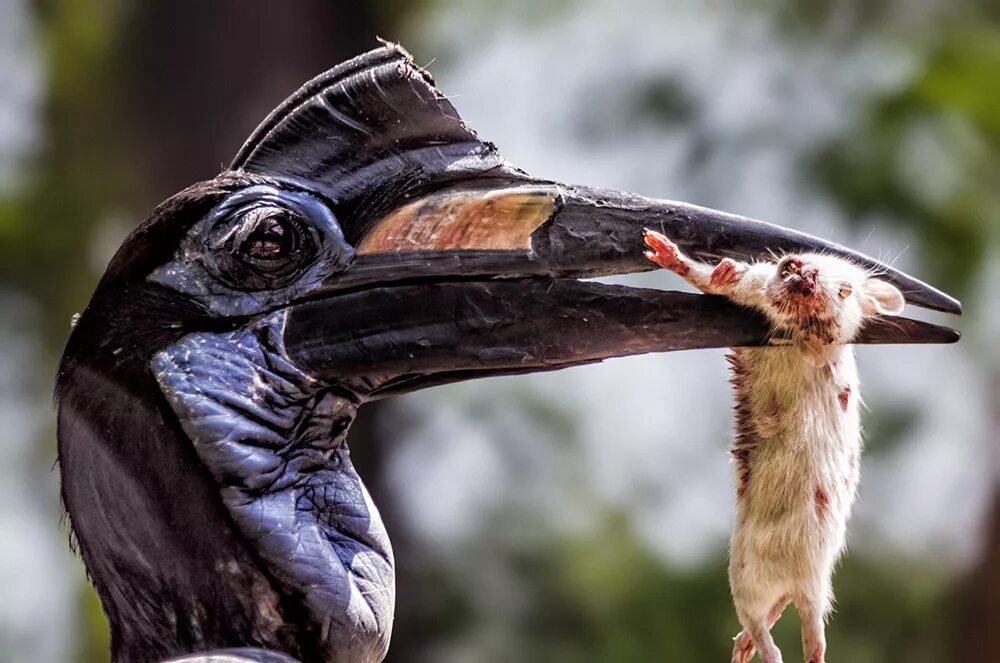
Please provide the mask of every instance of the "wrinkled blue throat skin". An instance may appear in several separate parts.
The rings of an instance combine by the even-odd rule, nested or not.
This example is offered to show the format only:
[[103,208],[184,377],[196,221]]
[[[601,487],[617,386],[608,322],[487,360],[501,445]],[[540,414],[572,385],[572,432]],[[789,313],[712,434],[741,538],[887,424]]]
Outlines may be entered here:
[[284,594],[299,599],[319,636],[321,648],[329,661],[377,661],[383,659],[389,643],[394,605],[394,564],[389,538],[373,502],[351,462],[345,436],[363,398],[348,391],[333,392],[289,362],[282,343],[286,313],[280,310],[236,331],[191,333],[154,355],[151,364],[155,378],[197,454],[218,484],[221,498],[238,531]]

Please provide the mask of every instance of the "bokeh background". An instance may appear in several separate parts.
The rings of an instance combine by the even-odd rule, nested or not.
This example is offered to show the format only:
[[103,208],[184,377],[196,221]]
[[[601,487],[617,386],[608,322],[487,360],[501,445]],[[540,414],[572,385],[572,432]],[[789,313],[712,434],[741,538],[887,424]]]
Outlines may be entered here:
[[[231,0],[131,3],[120,0],[3,0],[0,4],[0,558],[0,661],[106,661],[107,626],[60,523],[51,400],[52,380],[72,314],[83,307],[114,248],[157,202],[190,182],[214,176],[268,111],[307,78],[376,44],[376,35],[403,43],[432,73],[467,121],[517,165],[544,177],[682,199],[795,227],[877,254],[963,298],[966,314],[954,324],[965,334],[958,346],[865,348],[860,351],[868,445],[850,552],[837,577],[838,611],[828,632],[833,661],[997,661],[1000,644],[1000,188],[1000,4],[993,0],[645,1],[422,0],[367,2]],[[721,351],[630,358],[548,375],[489,380],[428,391],[367,408],[352,434],[352,451],[386,519],[397,552],[399,599],[391,661],[724,661],[737,630],[723,570],[733,503],[728,473],[729,397]],[[788,661],[799,659],[798,619],[791,611],[775,630]],[[630,283],[678,289],[680,280],[661,272],[628,279]]]

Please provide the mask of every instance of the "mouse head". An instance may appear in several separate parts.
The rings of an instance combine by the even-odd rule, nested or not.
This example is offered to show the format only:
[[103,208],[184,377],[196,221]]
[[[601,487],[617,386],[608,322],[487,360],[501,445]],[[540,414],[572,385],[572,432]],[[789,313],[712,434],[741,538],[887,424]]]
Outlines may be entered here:
[[798,336],[804,334],[809,341],[823,344],[848,343],[854,338],[866,318],[879,315],[894,315],[900,313],[904,304],[904,297],[897,288],[848,261],[829,255],[805,254],[785,256],[776,266],[775,273],[767,282],[767,293],[771,306],[770,316],[777,326]]

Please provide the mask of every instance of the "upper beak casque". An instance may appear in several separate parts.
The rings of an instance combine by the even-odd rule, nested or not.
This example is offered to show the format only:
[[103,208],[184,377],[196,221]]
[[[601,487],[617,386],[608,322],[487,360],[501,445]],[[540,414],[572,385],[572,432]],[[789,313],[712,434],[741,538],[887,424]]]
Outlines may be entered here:
[[[289,306],[284,343],[291,359],[322,380],[364,376],[370,398],[470,377],[552,369],[624,355],[680,349],[756,345],[766,342],[769,327],[761,316],[715,297],[616,286],[578,279],[654,269],[644,255],[643,232],[646,227],[662,231],[692,257],[711,262],[726,257],[748,261],[786,252],[824,252],[847,258],[896,285],[910,304],[955,314],[962,311],[958,300],[898,270],[836,244],[775,225],[684,203],[649,199],[619,192],[572,186],[532,178],[501,159],[493,145],[480,140],[401,47],[388,45],[341,65],[310,82],[275,110],[243,147],[231,168],[268,176],[321,196],[331,205],[357,255],[353,264],[307,301]],[[867,325],[858,343],[936,343],[956,341],[958,332],[926,323],[896,317]]]

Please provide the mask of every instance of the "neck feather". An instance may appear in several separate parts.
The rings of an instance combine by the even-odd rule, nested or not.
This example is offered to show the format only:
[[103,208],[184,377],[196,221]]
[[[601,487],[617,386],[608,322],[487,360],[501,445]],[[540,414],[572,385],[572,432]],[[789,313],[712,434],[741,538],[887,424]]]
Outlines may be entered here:
[[[148,365],[153,347],[180,333],[182,311],[158,300],[159,292],[129,293],[114,306],[87,309],[74,330],[60,368],[57,391],[59,458],[63,501],[77,546],[110,621],[113,661],[142,662],[213,648],[250,645],[298,654],[294,633],[286,617],[289,607],[249,546],[239,537],[209,473],[197,457],[156,384]],[[136,311],[130,300],[157,306],[157,315]],[[154,319],[157,326],[137,326],[135,320]]]

